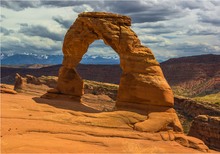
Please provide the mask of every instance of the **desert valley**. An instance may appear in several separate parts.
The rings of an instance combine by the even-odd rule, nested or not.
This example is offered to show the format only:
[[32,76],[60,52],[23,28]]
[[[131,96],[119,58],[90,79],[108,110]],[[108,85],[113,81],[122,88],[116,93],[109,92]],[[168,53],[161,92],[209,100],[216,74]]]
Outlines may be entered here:
[[[150,48],[144,46],[131,28],[131,18],[122,15],[102,12],[81,13],[65,35],[63,46],[63,60],[62,65],[31,65],[1,66],[1,153],[70,153],[79,152],[102,153],[106,152],[113,153],[203,153],[216,153],[220,151],[220,132],[220,56],[212,54],[186,57],[170,59],[159,64],[155,58]],[[79,64],[88,47],[93,41],[100,39],[113,48],[120,56],[120,65],[91,65]]]
[[[117,97],[118,85],[121,72],[119,65],[85,65],[79,64],[77,70],[84,80],[84,88],[85,94],[83,95],[81,103],[66,98],[61,100],[40,98],[51,88],[56,87],[60,65],[50,66],[37,65],[19,66],[1,66],[1,76],[2,86],[1,84],[2,114],[2,147],[5,147],[5,152],[29,152],[61,152],[63,148],[67,149],[66,152],[88,152],[83,147],[88,145],[97,150],[91,152],[102,152],[108,149],[113,149],[109,152],[176,152],[175,148],[170,150],[169,147],[172,141],[160,140],[158,134],[135,132],[128,129],[129,125],[126,121],[130,118],[139,118],[129,112],[124,114],[114,110],[115,102]],[[163,71],[175,94],[175,108],[185,133],[199,138],[205,142],[211,149],[218,150],[219,136],[219,118],[220,114],[219,95],[219,72],[220,56],[216,55],[211,55],[207,56],[198,56],[182,58],[167,61],[161,64]],[[192,87],[191,91],[193,92],[193,87],[198,84],[198,79],[200,79],[202,85],[207,85],[211,88],[204,88],[192,96],[192,92],[190,95],[180,95],[180,90],[185,91],[190,91],[189,87]],[[22,88],[15,93],[14,86],[16,73],[20,74],[24,84]],[[55,139],[60,146],[59,148],[45,141],[44,146],[41,145],[43,139],[40,137],[47,138],[48,142]],[[191,78],[183,78],[185,73],[191,73],[191,66],[196,66],[198,71],[194,71]],[[176,149],[182,149],[182,152],[190,153],[194,150],[185,148],[175,143]],[[36,139],[31,143],[23,141],[21,143],[19,137],[23,140],[28,140],[28,138],[35,138],[36,135]],[[184,71],[178,69],[183,58],[185,66]],[[88,121],[85,122],[74,120],[76,118]],[[115,146],[114,142],[121,142]],[[74,148],[79,145],[83,148]],[[213,69],[211,73],[206,71]],[[64,135],[70,137],[58,137]],[[120,124],[117,123],[117,120],[121,121]],[[127,128],[116,128],[119,126]],[[177,74],[181,79],[176,78]],[[178,60],[178,65],[174,62]],[[112,137],[112,141],[107,140]],[[100,120],[105,117],[104,121]],[[70,148],[71,144],[75,145]],[[175,80],[175,84],[171,82]],[[157,135],[158,139],[154,139]],[[41,122],[41,127],[38,126]],[[120,143],[125,141],[125,144]],[[108,122],[104,124],[107,119]],[[107,141],[112,143],[106,143]]]

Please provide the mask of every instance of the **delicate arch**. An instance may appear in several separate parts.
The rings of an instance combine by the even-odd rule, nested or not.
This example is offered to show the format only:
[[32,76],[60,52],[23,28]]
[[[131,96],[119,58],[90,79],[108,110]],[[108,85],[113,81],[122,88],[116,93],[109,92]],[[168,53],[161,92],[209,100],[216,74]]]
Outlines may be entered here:
[[57,89],[60,93],[74,96],[81,97],[83,93],[83,82],[82,80],[76,71],[75,68],[79,63],[86,52],[90,44],[97,39],[102,39],[105,43],[107,45],[111,46],[118,54],[120,58],[120,65],[123,72],[121,77],[116,105],[118,107],[122,107],[124,106],[144,109],[148,110],[151,106],[151,110],[160,106],[169,107],[173,107],[173,95],[170,87],[164,77],[159,64],[156,60],[150,49],[142,45],[136,34],[130,29],[131,21],[129,17],[116,14],[99,12],[88,12],[86,13],[81,13],[67,32],[63,44],[63,51],[64,57],[62,65],[60,69],[59,74]]

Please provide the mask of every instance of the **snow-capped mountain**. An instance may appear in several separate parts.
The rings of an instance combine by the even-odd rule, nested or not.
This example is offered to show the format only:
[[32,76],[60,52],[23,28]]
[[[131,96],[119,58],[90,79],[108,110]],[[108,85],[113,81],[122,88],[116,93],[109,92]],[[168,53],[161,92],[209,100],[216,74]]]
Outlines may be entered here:
[[[16,54],[9,55],[1,53],[1,64],[4,65],[11,65],[30,64],[61,64],[63,59],[63,55],[39,55],[30,53]],[[85,55],[81,61],[80,63],[85,64],[119,64],[119,58],[116,56],[112,57],[108,56],[103,57],[98,55]]]
[[81,61],[80,63],[85,64],[119,64],[120,62],[119,63],[119,58],[117,57],[104,56],[104,57],[96,55],[91,55],[93,56],[87,55],[85,55]]

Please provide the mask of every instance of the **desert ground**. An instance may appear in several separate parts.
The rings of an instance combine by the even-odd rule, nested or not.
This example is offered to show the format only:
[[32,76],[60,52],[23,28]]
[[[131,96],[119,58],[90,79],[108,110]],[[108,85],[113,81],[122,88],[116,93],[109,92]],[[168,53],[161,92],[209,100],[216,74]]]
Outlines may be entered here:
[[66,99],[66,100],[39,98],[45,91],[39,88],[31,91],[15,94],[1,93],[1,152],[4,153],[55,153],[65,153],[78,152],[101,153],[105,152],[114,153],[134,153],[195,153],[202,152],[195,149],[182,146],[177,142],[173,140],[169,132],[152,133],[140,132],[133,129],[133,124],[138,120],[148,118],[144,115],[127,111],[113,111],[114,103],[107,95],[99,95],[85,94],[80,102]]

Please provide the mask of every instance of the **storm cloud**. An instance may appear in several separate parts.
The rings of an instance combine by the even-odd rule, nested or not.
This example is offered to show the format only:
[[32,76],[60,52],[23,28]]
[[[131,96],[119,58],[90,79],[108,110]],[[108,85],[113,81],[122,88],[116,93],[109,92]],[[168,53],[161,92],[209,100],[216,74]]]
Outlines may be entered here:
[[27,53],[31,53],[39,55],[44,54],[61,54],[61,43],[56,42],[46,38],[36,38],[28,39],[30,38],[24,35],[20,35],[19,39],[14,38],[16,37],[11,37],[5,36],[2,42],[1,50],[2,50],[4,54],[16,54]]
[[220,10],[219,10],[215,12],[203,13],[205,12],[199,13],[199,21],[206,23],[212,24],[212,25],[216,26],[220,26]]
[[0,29],[1,29],[1,33],[4,35],[11,35],[9,34],[13,33],[15,32],[12,30],[10,30],[1,26]]
[[197,54],[202,52],[203,53],[215,53],[215,54],[220,52],[220,46],[212,46],[206,43],[192,43],[186,42],[188,43],[181,43],[174,45],[169,48],[174,49],[178,51],[180,51],[186,53],[196,53],[194,54],[198,53]]
[[55,17],[52,18],[52,19],[61,25],[63,28],[67,29],[72,25],[73,21],[71,20],[66,20],[59,16]]
[[30,1],[16,0],[17,1],[9,0],[1,0],[1,6],[7,8],[17,11],[19,11],[23,10],[27,8],[36,8],[40,6],[40,1]]
[[45,38],[49,38],[49,39],[57,41],[62,41],[64,37],[64,35],[62,34],[56,33],[51,31],[46,27],[39,25],[32,25],[28,26],[30,25],[25,26],[21,25],[21,27],[19,31],[19,32],[29,36],[37,36]]
[[219,29],[215,27],[205,27],[197,25],[195,25],[191,27],[187,30],[187,34],[190,35],[219,35],[220,37],[220,29]]

